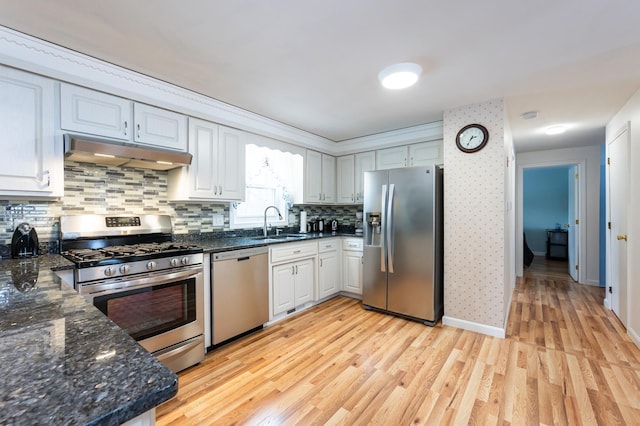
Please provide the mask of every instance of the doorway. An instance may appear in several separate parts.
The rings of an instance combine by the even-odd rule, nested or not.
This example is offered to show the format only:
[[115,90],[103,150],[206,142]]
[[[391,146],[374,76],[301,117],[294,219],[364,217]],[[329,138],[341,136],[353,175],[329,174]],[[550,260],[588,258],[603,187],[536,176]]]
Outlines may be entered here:
[[[562,223],[556,221],[543,226],[550,226],[553,231],[560,225],[560,229],[567,230],[567,251],[571,250],[567,255],[567,273],[571,270],[573,279],[580,283],[586,283],[586,268],[579,269],[586,259],[586,243],[583,234],[580,230],[580,223],[585,224],[586,200],[586,185],[585,172],[589,155],[578,154],[573,158],[553,160],[549,154],[540,155],[539,161],[523,160],[517,167],[517,194],[516,229],[516,276],[523,276],[524,265],[523,261],[524,231],[524,170],[548,168],[563,168],[565,171],[562,178],[562,184],[566,184],[567,190],[564,203],[567,207],[567,219]],[[544,231],[542,253],[546,256],[546,231]],[[573,211],[571,220],[569,216],[569,203],[570,197],[573,201],[572,205]],[[569,176],[576,180],[569,186]],[[573,231],[569,236],[569,228]],[[570,187],[572,192],[569,196]],[[566,225],[570,225],[567,229]]]
[[579,233],[578,219],[580,208],[579,204],[578,165],[574,164],[539,167],[529,167],[523,170],[523,228],[524,236],[529,247],[537,257],[533,262],[542,262],[554,265],[555,269],[566,272],[574,281],[578,281]]

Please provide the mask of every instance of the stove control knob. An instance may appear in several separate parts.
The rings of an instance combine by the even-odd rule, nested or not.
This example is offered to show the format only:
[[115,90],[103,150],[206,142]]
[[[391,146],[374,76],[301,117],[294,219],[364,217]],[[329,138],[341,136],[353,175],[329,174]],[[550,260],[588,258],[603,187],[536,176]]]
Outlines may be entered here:
[[125,265],[120,266],[120,268],[119,269],[121,274],[126,274],[130,271],[131,267],[130,266],[125,264]]
[[156,267],[156,262],[154,261],[149,261],[146,266],[147,270],[151,271],[155,269]]
[[107,276],[112,276],[116,274],[116,268],[111,266],[105,268],[104,273]]
[[179,266],[179,260],[175,258],[174,258],[170,260],[170,265],[173,267]]
[[182,265],[188,265],[189,263],[189,258],[187,257],[183,257],[181,260]]

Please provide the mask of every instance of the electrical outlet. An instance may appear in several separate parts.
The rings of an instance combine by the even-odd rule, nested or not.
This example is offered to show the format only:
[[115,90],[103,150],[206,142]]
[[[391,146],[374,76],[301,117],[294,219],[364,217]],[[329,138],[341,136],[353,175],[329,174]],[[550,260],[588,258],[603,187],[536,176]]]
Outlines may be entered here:
[[223,227],[224,225],[224,218],[222,214],[215,213],[212,218],[213,223],[212,223],[214,227]]

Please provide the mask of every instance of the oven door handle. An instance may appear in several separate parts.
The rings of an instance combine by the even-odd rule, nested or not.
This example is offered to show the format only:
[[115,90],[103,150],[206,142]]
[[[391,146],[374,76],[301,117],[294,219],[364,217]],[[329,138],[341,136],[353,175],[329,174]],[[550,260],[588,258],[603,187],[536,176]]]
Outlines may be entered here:
[[109,280],[105,280],[83,284],[80,284],[78,290],[81,295],[92,297],[104,294],[111,294],[115,292],[125,291],[165,284],[171,282],[191,278],[203,273],[202,265],[195,267],[191,267],[187,269],[178,271],[163,271],[127,280],[125,276],[116,280],[118,281]]

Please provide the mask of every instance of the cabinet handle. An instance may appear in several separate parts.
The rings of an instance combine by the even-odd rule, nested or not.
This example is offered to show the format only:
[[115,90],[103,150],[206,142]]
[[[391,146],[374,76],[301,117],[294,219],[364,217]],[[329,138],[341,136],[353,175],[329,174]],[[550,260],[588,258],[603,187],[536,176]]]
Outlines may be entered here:
[[46,186],[49,187],[50,187],[51,176],[49,170],[44,170],[46,171],[43,171],[39,178],[40,183],[43,185],[44,185],[45,178],[45,174],[47,176],[46,181]]
[[407,158],[405,158],[404,161],[404,165],[406,168],[407,164]]
[[140,138],[141,131],[141,127],[139,123],[138,123],[136,127],[137,129],[137,138]]
[[298,274],[298,265],[296,265],[295,268],[296,274]]
[[363,256],[361,256],[361,264],[363,264]]
[[124,135],[127,136],[128,132],[128,123],[125,119],[124,124]]
[[296,267],[292,266],[292,275],[295,275],[295,268]]
[[297,250],[293,251],[293,254],[298,254],[302,251],[300,250]]
[[323,267],[323,259],[320,259],[320,267]]
[[219,195],[222,195],[223,190],[222,189],[222,185],[219,185]]
[[319,201],[322,201],[322,193],[319,193]]
[[351,197],[352,201],[355,201],[355,198],[353,193],[352,192]]
[[214,185],[214,195],[218,195],[218,185]]

